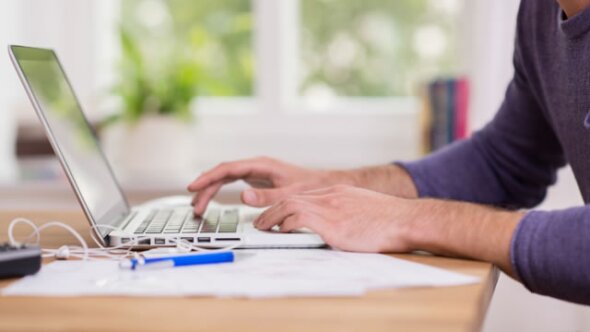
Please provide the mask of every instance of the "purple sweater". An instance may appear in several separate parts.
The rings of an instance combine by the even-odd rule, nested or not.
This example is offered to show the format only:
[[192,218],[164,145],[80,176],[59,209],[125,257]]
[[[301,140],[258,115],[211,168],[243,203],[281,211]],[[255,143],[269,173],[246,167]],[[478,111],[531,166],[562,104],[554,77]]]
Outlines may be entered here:
[[[514,57],[515,74],[507,89],[505,99],[494,119],[469,139],[452,145],[419,161],[401,164],[412,176],[420,196],[459,200],[512,208],[528,208],[536,206],[545,198],[547,187],[555,183],[557,170],[569,163],[574,171],[579,188],[586,204],[590,203],[590,8],[567,20],[555,0],[522,0],[518,16],[517,33]],[[557,211],[530,211],[520,222],[512,238],[510,253],[513,266],[520,280],[530,291],[580,303],[590,304],[590,204]]]

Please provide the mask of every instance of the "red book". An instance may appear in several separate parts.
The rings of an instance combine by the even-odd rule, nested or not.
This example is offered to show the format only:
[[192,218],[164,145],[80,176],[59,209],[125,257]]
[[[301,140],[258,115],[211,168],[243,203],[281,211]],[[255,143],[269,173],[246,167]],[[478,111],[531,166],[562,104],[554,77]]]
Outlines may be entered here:
[[455,131],[454,135],[456,140],[466,138],[468,134],[468,117],[469,95],[469,83],[467,78],[461,78],[456,81],[455,108]]

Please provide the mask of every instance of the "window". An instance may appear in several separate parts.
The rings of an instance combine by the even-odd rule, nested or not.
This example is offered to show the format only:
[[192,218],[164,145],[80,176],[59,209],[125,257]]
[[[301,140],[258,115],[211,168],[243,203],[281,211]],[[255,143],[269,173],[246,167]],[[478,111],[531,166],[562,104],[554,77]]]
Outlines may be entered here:
[[210,1],[176,0],[165,1],[159,0],[121,0],[122,23],[120,28],[122,33],[127,35],[129,43],[140,50],[139,54],[123,51],[124,65],[134,61],[143,61],[142,70],[146,80],[154,80],[165,75],[173,75],[175,70],[186,73],[181,79],[188,80],[198,86],[196,94],[200,96],[214,96],[218,97],[237,96],[249,96],[253,95],[254,61],[252,44],[253,32],[253,22],[251,2],[243,0],[220,0]]
[[[127,0],[121,2],[121,27],[139,47],[146,63],[147,79],[158,75],[174,66],[191,66],[198,85],[197,94],[202,97],[254,96],[260,99],[277,99],[273,102],[260,101],[276,112],[288,109],[313,109],[327,99],[332,100],[332,108],[343,105],[333,101],[335,97],[361,97],[400,98],[414,95],[418,84],[432,76],[456,72],[460,61],[458,53],[458,24],[463,0],[280,0],[231,0],[209,1],[175,0]],[[260,64],[258,73],[255,68],[256,63]]]
[[457,51],[457,41],[460,4],[459,0],[411,0],[407,1],[393,0],[300,0],[300,42],[302,78],[298,89],[302,96],[312,97],[325,95],[374,97],[407,96],[412,95],[417,84],[432,75],[455,72],[459,61]]
[[121,22],[135,30],[135,38],[158,54],[172,48],[194,57],[202,73],[196,107],[199,126],[194,143],[194,151],[198,151],[197,164],[202,165],[256,155],[268,155],[319,167],[351,165],[379,163],[398,158],[413,158],[419,154],[420,147],[417,126],[420,107],[416,94],[418,85],[436,75],[457,73],[463,60],[458,52],[460,40],[460,19],[466,2],[462,0],[224,0],[208,1],[177,0],[121,0]]

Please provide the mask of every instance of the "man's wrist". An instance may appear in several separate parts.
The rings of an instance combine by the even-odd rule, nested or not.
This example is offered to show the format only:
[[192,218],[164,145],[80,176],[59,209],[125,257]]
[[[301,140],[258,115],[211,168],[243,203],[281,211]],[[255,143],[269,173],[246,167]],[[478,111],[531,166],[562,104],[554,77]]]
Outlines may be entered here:
[[438,206],[438,201],[434,200],[411,200],[408,204],[412,204],[410,218],[405,225],[403,236],[408,246],[412,251],[417,250],[427,250],[426,248],[430,246],[435,239],[437,231],[436,228],[440,226],[435,224],[436,215],[441,212]]
[[411,176],[406,169],[398,165],[394,164],[389,164],[387,169],[390,173],[391,184],[391,188],[394,192],[393,194],[400,197],[408,198],[412,199],[419,198],[418,190]]
[[513,275],[510,259],[510,245],[516,226],[525,214],[521,212],[508,211],[470,203],[425,199],[427,200],[412,200],[413,208],[416,212],[408,223],[405,234],[406,244],[413,250],[423,250],[437,254],[452,256],[467,257],[490,262],[495,264],[508,274]]
[[348,185],[358,187],[362,187],[355,175],[353,170],[334,170],[332,171],[325,171],[323,182],[325,186],[343,185]]
[[417,190],[411,177],[402,167],[392,164],[387,165],[375,166],[343,171],[334,171],[330,172],[331,181],[335,184],[344,184],[367,189],[395,196],[406,198],[418,198]]

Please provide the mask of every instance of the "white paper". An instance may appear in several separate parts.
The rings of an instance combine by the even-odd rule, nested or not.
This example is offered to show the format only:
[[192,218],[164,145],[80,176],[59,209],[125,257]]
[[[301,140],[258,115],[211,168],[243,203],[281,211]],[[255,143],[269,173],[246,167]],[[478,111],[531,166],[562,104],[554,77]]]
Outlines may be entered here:
[[361,296],[369,290],[405,287],[440,286],[451,286],[475,283],[480,278],[452,272],[378,254],[347,253],[338,251],[313,249],[309,250],[236,250],[236,261],[232,263],[137,271],[121,270],[116,261],[57,261],[44,266],[37,275],[26,277],[10,285],[1,292],[6,296],[203,296],[256,298],[267,297],[304,297]]

